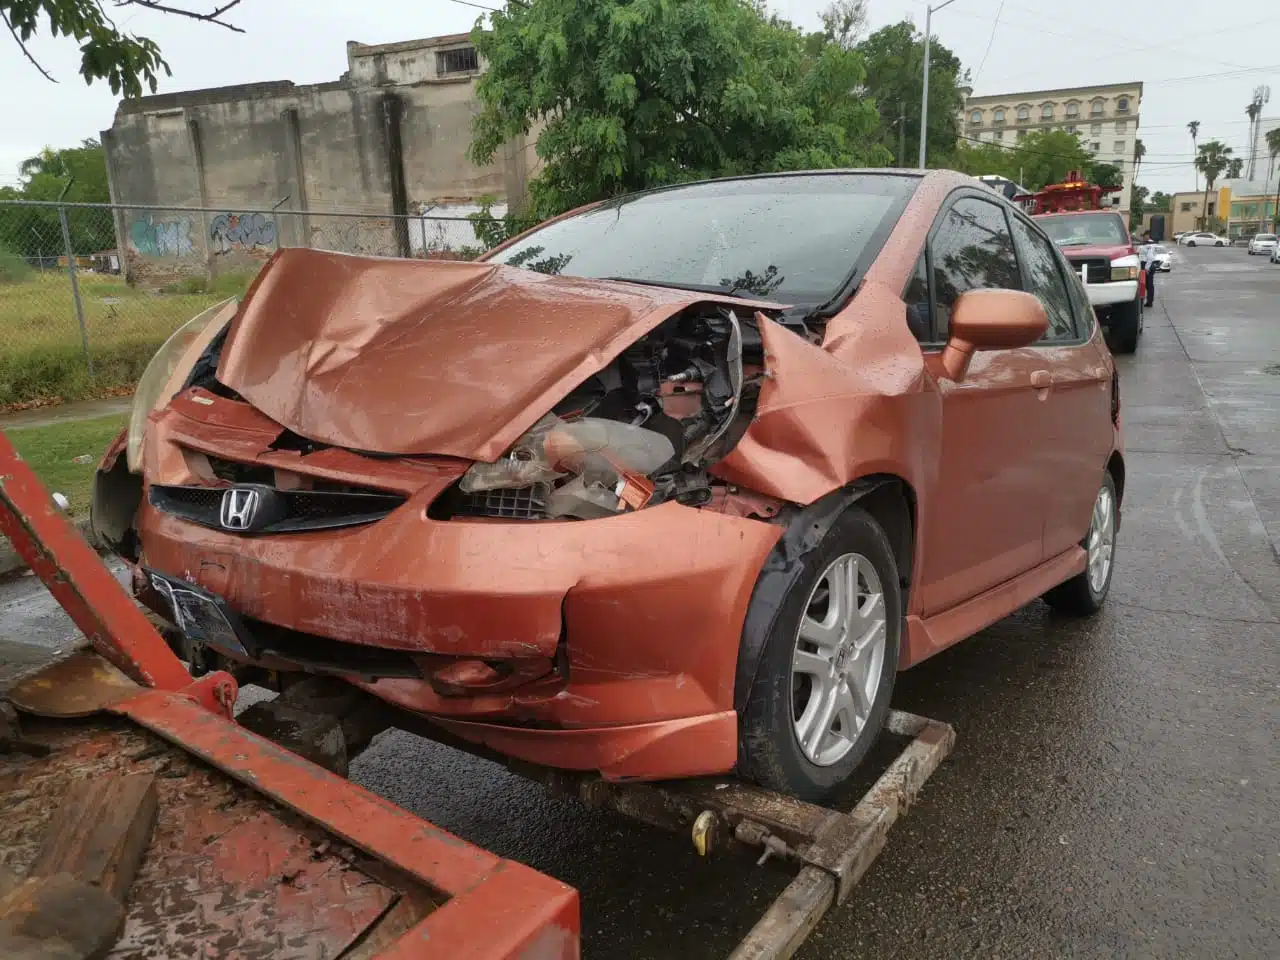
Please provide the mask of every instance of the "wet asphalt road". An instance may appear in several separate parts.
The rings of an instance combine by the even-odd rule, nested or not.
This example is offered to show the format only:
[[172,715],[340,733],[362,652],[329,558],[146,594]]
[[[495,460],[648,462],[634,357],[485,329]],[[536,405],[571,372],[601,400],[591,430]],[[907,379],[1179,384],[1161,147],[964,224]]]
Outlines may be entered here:
[[[1137,356],[1120,360],[1129,477],[1111,599],[1102,614],[1084,623],[1060,619],[1038,603],[900,677],[894,704],[954,724],[959,742],[849,901],[823,922],[799,954],[802,958],[1280,957],[1280,324],[1280,267],[1231,249],[1178,249],[1173,275],[1162,275]],[[563,879],[582,891],[586,957],[723,958],[785,884],[785,875],[736,858],[701,863],[687,841],[551,795],[493,765],[394,731],[382,737],[354,765],[358,781],[468,840]],[[13,639],[55,643],[69,632],[48,599],[28,579],[0,587],[0,632]]]

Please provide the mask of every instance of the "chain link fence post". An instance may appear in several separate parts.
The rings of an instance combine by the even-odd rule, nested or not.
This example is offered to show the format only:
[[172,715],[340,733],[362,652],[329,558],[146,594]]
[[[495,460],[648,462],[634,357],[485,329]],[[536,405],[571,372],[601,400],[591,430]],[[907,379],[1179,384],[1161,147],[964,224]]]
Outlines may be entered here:
[[76,270],[76,258],[72,245],[66,210],[65,206],[60,205],[58,210],[65,253],[67,258],[68,268],[85,360],[89,375],[93,376],[93,365],[90,353],[87,330]]

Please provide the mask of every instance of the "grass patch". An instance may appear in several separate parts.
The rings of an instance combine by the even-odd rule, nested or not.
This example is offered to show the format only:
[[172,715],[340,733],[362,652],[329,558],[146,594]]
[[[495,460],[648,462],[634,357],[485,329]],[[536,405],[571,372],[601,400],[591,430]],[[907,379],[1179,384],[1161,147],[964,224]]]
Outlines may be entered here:
[[78,276],[93,374],[89,375],[69,278],[64,271],[32,271],[17,282],[0,282],[0,407],[42,398],[84,399],[135,383],[154,352],[176,328],[212,304],[232,296],[241,296],[254,275],[241,273],[224,275],[209,283],[201,280],[182,290],[165,293],[130,288],[120,277],[83,273]]
[[[126,425],[129,417],[125,414],[117,414],[99,418],[8,430],[6,434],[22,457],[51,492],[62,492],[70,501],[72,515],[78,518],[87,517],[93,477],[97,464],[106,448]],[[76,461],[88,457],[87,463]]]

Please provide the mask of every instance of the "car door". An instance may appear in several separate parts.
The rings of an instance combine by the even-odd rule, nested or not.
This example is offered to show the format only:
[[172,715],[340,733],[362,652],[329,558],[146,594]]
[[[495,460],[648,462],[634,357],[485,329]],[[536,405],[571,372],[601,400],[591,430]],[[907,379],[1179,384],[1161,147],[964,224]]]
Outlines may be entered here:
[[1040,465],[1045,496],[1043,535],[1045,560],[1079,543],[1085,535],[1111,444],[1111,368],[1106,351],[1094,337],[1094,320],[1083,290],[1056,248],[1038,228],[1015,212],[1010,216],[1026,289],[1040,298],[1050,322],[1047,331],[1034,348],[1041,358],[1038,369],[1049,371],[1049,386],[1038,394],[1047,414],[1043,421],[1046,442]]
[[[955,299],[968,290],[991,288],[1022,289],[1022,278],[1004,205],[965,191],[949,200],[935,222],[915,281],[908,288],[906,299],[918,301],[926,287],[930,301],[928,341],[922,343],[926,366],[940,393],[941,424],[936,476],[921,521],[920,605],[925,615],[945,610],[1035,566],[1042,558],[1043,471],[1040,467],[1045,409],[1032,378],[1044,366],[1039,352],[1033,348],[975,352],[966,376],[959,383],[945,376],[940,360]],[[908,315],[915,331],[920,329],[921,306],[908,302]]]

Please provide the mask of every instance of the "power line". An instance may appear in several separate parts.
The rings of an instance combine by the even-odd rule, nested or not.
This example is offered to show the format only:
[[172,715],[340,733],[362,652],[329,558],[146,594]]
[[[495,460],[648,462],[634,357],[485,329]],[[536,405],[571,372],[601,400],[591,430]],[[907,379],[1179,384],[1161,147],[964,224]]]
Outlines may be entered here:
[[[1040,150],[1030,149],[1015,145],[1007,146],[1000,142],[984,141],[961,135],[959,139],[988,146],[995,146],[1010,152],[1021,151],[1028,155],[1067,160],[1079,160],[1078,156]],[[1166,167],[1193,165],[1193,160],[1171,161],[1154,161],[1150,163],[1144,158],[1141,165],[1144,169],[1149,166]],[[1125,157],[1121,160],[1131,162],[1131,158]],[[1104,159],[1099,162],[1109,162]]]
[[981,75],[986,62],[991,51],[992,47],[1004,8],[1005,0],[1001,0],[1001,2],[994,19],[987,46],[975,75],[974,83],[976,84]]
[[451,0],[454,2],[466,6],[484,10],[490,12],[502,12],[497,8],[487,6],[467,0]]

